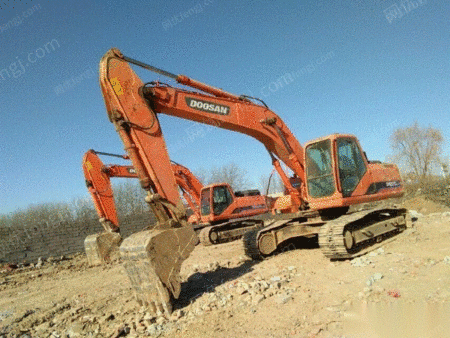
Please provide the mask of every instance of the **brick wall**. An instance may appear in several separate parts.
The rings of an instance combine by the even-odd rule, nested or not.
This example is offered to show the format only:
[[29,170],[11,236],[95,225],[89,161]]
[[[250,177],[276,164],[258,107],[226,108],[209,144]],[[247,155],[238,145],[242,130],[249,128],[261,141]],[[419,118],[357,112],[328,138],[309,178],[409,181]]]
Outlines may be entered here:
[[[53,224],[45,223],[38,224],[30,227],[14,228],[0,228],[0,262],[9,262],[13,263],[30,262],[35,262],[40,257],[45,258],[84,252],[84,239],[89,235],[104,231],[97,218],[84,222],[61,222]],[[155,222],[153,215],[149,213],[120,218],[121,232],[123,238],[127,237],[131,234],[151,225]]]

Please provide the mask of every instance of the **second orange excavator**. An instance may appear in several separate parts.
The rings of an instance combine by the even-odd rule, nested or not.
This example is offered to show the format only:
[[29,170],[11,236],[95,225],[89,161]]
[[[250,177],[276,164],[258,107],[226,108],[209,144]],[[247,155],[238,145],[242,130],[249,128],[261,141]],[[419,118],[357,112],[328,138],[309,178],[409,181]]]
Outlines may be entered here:
[[[96,234],[86,237],[84,244],[89,264],[93,265],[108,261],[117,256],[119,244],[121,243],[120,228],[115,203],[113,189],[110,180],[113,177],[128,178],[136,178],[138,177],[134,168],[130,165],[104,165],[98,155],[112,156],[124,159],[129,159],[127,155],[119,155],[108,153],[95,151],[90,148],[83,157],[82,166],[85,178],[86,185],[89,191],[101,224],[105,231],[101,233]],[[171,168],[176,178],[177,183],[185,200],[193,212],[188,221],[195,224],[200,223],[200,202],[201,190],[203,186],[199,180],[185,167],[177,163],[172,163]]]
[[[228,183],[217,183],[203,186],[199,179],[187,168],[177,163],[171,162],[171,169],[175,176],[176,182],[185,200],[193,213],[188,220],[199,234],[201,243],[205,245],[215,244],[239,238],[247,231],[262,227],[262,220],[245,220],[246,217],[267,213],[270,207],[271,199],[260,195],[259,190],[250,190],[234,192]],[[107,261],[117,254],[116,249],[121,242],[120,231],[112,186],[110,181],[111,177],[132,178],[138,178],[135,169],[130,165],[104,165],[98,155],[112,156],[124,159],[129,159],[127,155],[119,155],[95,151],[91,149],[86,152],[83,158],[82,165],[87,187],[90,193],[101,224],[105,230],[105,232],[88,236],[85,240],[85,248],[88,260],[91,265]]]
[[[186,210],[181,202],[173,173],[165,170],[170,162],[157,114],[166,114],[246,134],[260,141],[265,147],[285,187],[287,193],[283,201],[283,210],[291,212],[282,220],[275,221],[264,228],[246,233],[243,243],[247,254],[253,258],[261,258],[272,253],[289,239],[296,237],[316,237],[324,254],[331,259],[341,259],[350,258],[372,248],[374,244],[406,228],[406,210],[389,207],[366,210],[350,213],[349,206],[403,196],[404,190],[398,168],[392,164],[369,161],[355,136],[348,134],[334,134],[311,141],[303,147],[282,120],[261,100],[247,96],[238,96],[181,75],[176,75],[125,56],[118,49],[111,49],[103,57],[100,63],[100,82],[109,118],[119,135],[138,175],[142,187],[147,195],[145,199],[152,209],[158,221],[153,229],[136,233],[125,239],[120,247],[120,254],[139,303],[147,305],[150,311],[161,311],[167,314],[171,312],[173,299],[179,297],[181,286],[179,273],[182,263],[193,250],[196,240],[195,232],[186,217]],[[144,84],[131,68],[130,64],[137,65],[173,79],[180,84],[192,88],[187,90],[156,82]],[[281,161],[293,172],[291,178],[284,172]]]

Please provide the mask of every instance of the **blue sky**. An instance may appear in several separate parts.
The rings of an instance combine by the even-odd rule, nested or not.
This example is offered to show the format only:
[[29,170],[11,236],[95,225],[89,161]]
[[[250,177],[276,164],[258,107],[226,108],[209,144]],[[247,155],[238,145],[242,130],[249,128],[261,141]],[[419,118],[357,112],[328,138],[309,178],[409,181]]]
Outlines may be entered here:
[[[183,74],[233,93],[260,97],[285,121],[301,143],[336,132],[356,134],[370,159],[385,160],[390,153],[389,137],[396,128],[409,126],[416,121],[421,125],[439,127],[447,141],[443,151],[449,155],[450,124],[449,113],[450,5],[448,1],[415,0],[279,1],[196,0],[190,1],[50,1],[0,2],[0,113],[2,126],[0,136],[0,213],[8,213],[32,204],[63,201],[68,203],[75,198],[87,196],[81,165],[82,155],[89,149],[123,154],[122,143],[108,120],[98,82],[98,65],[101,57],[110,47],[117,47],[126,55],[176,74]],[[161,122],[171,158],[195,171],[234,162],[247,171],[257,187],[260,175],[271,173],[270,159],[262,144],[244,135],[200,125],[171,117],[161,116]],[[144,82],[167,79],[145,70],[135,69]],[[115,160],[103,159],[107,164]]]

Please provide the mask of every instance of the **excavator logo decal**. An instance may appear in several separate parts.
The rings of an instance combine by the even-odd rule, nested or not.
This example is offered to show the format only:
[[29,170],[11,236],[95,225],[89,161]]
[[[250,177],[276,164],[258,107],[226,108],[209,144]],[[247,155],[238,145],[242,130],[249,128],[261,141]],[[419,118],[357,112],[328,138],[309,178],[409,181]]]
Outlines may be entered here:
[[223,105],[217,104],[213,102],[210,102],[187,97],[185,99],[188,106],[197,110],[213,113],[221,115],[229,115],[230,109],[230,107]]

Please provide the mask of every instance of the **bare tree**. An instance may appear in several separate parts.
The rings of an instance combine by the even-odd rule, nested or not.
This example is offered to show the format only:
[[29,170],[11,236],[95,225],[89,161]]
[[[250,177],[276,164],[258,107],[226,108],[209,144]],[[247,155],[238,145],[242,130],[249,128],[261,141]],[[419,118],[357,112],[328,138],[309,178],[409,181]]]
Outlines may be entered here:
[[147,203],[145,201],[145,193],[144,191],[136,180],[127,180],[119,184],[114,185],[113,189],[116,205],[116,209],[119,216],[123,216],[143,213],[149,210]]
[[[284,191],[284,186],[279,175],[275,172],[271,173],[273,174],[267,175],[261,175],[260,178],[260,185],[261,193],[264,194],[269,193],[267,194],[272,194],[282,192]],[[267,189],[269,185],[269,190],[267,193]]]
[[404,165],[405,172],[410,172],[420,180],[424,180],[431,172],[434,165],[438,165],[441,152],[442,145],[444,141],[442,134],[440,130],[432,127],[424,128],[420,127],[416,121],[412,126],[395,130],[391,137],[391,146],[395,153],[395,157],[400,163],[398,164]]
[[440,164],[444,178],[447,179],[449,179],[450,177],[450,161],[448,156],[443,156],[445,157],[441,157]]
[[233,190],[239,190],[248,189],[250,185],[246,170],[242,169],[234,163],[230,163],[230,164],[219,167],[214,167],[208,172],[203,169],[199,170],[196,175],[205,185],[215,183],[229,183]]
[[75,220],[80,221],[86,222],[96,218],[98,217],[93,203],[91,199],[87,197],[83,197],[85,198],[77,198],[72,201],[73,209],[74,216]]

